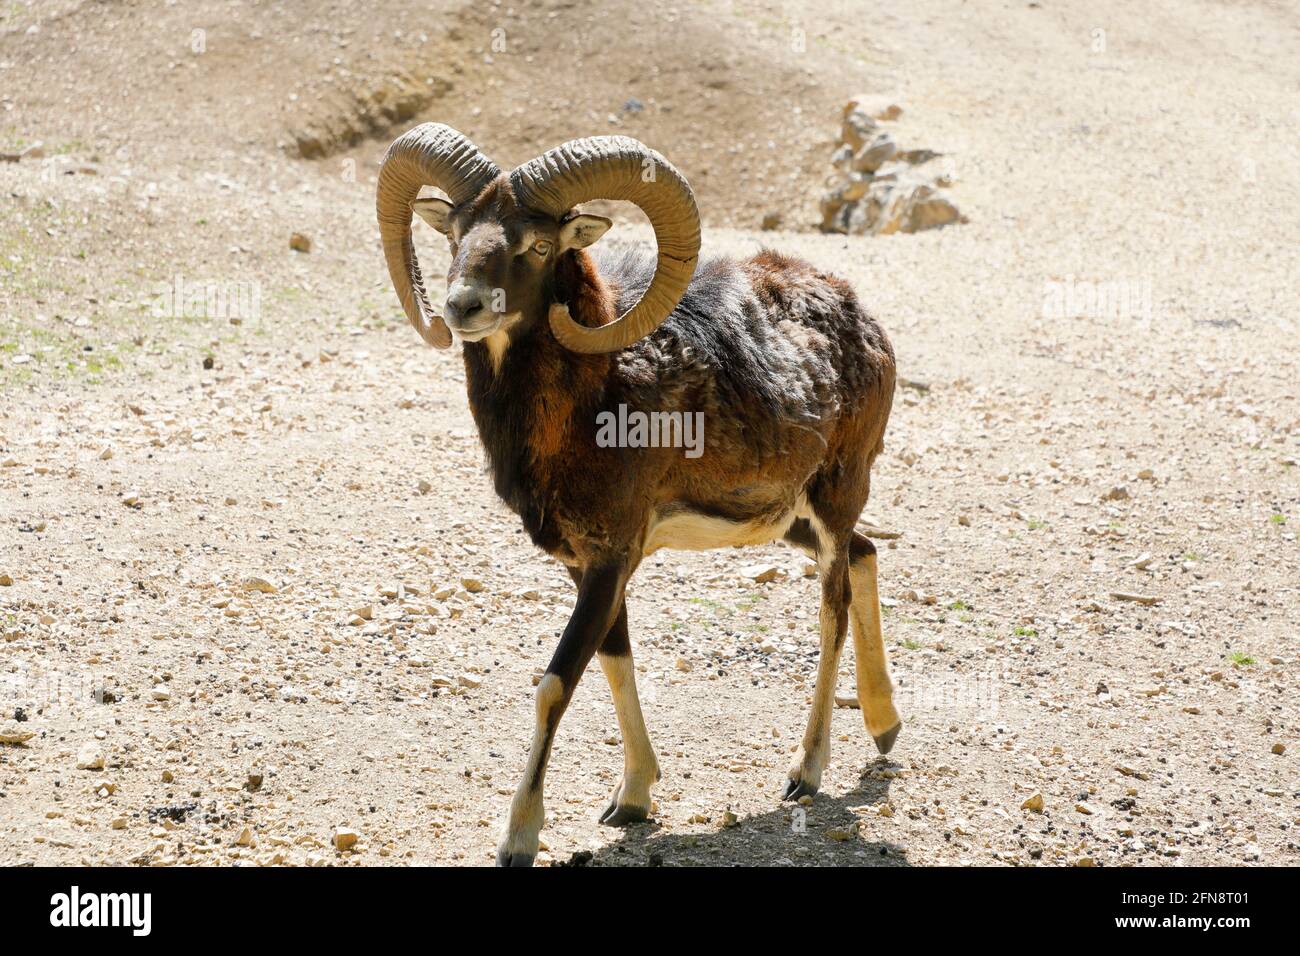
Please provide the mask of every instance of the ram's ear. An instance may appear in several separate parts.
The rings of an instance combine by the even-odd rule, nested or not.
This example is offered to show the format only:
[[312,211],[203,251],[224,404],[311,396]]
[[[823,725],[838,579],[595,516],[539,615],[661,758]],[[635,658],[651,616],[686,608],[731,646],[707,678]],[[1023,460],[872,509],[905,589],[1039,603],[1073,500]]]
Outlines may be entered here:
[[613,225],[612,220],[594,215],[580,214],[568,219],[562,223],[559,235],[560,252],[578,248],[585,248],[596,242]]
[[412,210],[434,229],[443,234],[449,234],[451,230],[451,214],[454,208],[450,202],[436,197],[417,198],[411,205]]

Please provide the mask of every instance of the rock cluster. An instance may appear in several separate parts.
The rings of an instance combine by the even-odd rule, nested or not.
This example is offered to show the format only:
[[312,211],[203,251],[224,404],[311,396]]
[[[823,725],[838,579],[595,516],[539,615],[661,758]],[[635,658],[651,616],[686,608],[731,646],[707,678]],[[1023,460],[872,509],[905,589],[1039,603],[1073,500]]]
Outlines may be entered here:
[[894,136],[882,123],[896,119],[903,111],[895,104],[861,95],[848,101],[843,110],[840,142],[831,158],[836,170],[821,201],[822,222],[820,228],[825,232],[856,234],[884,234],[917,231],[967,221],[943,188],[952,184],[951,173],[927,168],[940,155],[927,149],[900,150]]

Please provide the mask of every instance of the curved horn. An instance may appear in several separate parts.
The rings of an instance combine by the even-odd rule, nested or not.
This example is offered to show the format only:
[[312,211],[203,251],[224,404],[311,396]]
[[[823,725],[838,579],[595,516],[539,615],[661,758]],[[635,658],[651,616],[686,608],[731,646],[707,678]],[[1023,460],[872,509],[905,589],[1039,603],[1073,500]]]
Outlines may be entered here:
[[392,282],[409,320],[427,343],[438,348],[448,348],[451,343],[451,335],[442,317],[429,307],[411,236],[411,204],[417,197],[421,186],[430,185],[442,189],[457,206],[472,198],[501,173],[499,168],[489,160],[462,134],[443,124],[425,123],[406,132],[391,144],[380,167],[376,203],[382,246]]
[[559,218],[576,204],[599,198],[632,201],[644,211],[654,228],[658,249],[657,269],[650,284],[636,304],[614,323],[592,329],[575,323],[564,305],[551,306],[550,325],[559,343],[580,353],[603,353],[621,350],[648,335],[667,318],[685,291],[695,269],[700,245],[699,216],[691,188],[684,178],[662,155],[634,139],[620,136],[598,136],[569,141],[514,169],[510,176],[515,195],[525,205]]

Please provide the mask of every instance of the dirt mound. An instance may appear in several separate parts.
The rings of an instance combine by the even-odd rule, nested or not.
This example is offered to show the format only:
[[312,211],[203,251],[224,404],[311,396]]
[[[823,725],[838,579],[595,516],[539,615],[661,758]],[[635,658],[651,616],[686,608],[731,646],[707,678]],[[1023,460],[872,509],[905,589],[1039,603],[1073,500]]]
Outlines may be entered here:
[[[6,120],[44,140],[89,153],[110,154],[126,144],[141,144],[160,164],[173,158],[193,161],[235,145],[250,157],[269,149],[312,160],[344,154],[370,166],[395,132],[417,121],[438,120],[463,129],[502,164],[516,164],[565,139],[602,133],[630,134],[661,150],[689,176],[707,221],[757,227],[765,216],[790,228],[810,228],[817,220],[815,186],[825,178],[839,107],[847,92],[874,86],[867,64],[855,53],[841,52],[795,17],[754,16],[744,9],[667,11],[626,0],[591,5],[551,0],[514,7],[385,1],[358,24],[352,4],[316,3],[307,11],[203,2],[148,11],[130,6],[72,5],[43,20],[31,9],[11,17],[0,55],[34,68],[5,72],[15,81]],[[98,62],[92,74],[80,66],[91,46]],[[94,102],[94,109],[68,109],[69,104]]]

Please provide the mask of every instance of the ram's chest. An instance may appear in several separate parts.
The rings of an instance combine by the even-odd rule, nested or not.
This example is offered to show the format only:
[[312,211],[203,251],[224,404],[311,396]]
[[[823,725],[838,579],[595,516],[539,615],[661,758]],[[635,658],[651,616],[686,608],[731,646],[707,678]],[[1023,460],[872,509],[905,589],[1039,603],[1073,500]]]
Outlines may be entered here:
[[575,448],[582,443],[582,423],[576,420],[576,404],[572,395],[559,390],[549,390],[533,397],[524,420],[524,441],[529,469],[534,481],[545,488],[558,488],[574,469]]
[[592,454],[575,399],[550,390],[542,394],[520,395],[510,403],[499,402],[474,408],[496,493],[520,518],[533,543],[568,564],[577,563],[582,555],[597,549],[617,536],[624,522],[617,513],[627,475],[620,480],[618,463],[605,454]]
[[647,500],[639,469],[619,467],[619,455],[589,454],[537,464],[536,472],[531,472],[524,498],[527,503],[520,513],[529,534],[538,545],[566,564],[585,564],[601,555],[624,551],[634,546],[645,526],[645,508],[637,503]]

